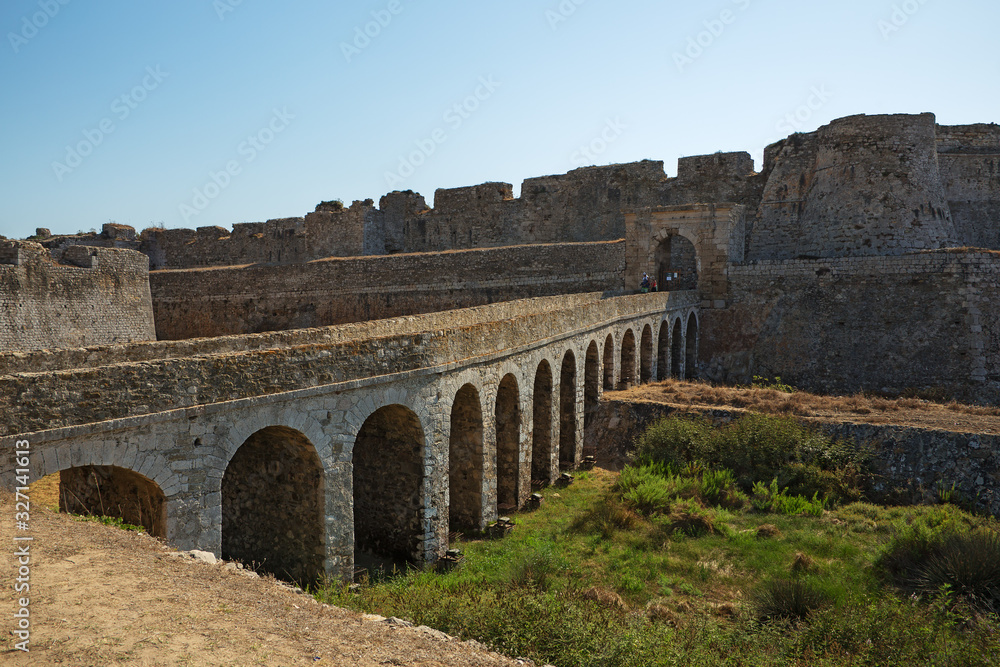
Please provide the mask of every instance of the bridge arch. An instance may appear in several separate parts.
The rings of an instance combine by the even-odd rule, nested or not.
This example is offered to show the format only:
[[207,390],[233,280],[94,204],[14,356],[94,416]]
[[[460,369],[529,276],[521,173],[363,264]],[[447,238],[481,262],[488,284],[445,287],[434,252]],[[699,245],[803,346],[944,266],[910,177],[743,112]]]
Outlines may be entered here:
[[451,531],[470,529],[479,531],[483,524],[482,507],[484,464],[484,434],[482,405],[478,389],[471,383],[462,386],[456,394],[451,410],[449,444],[449,527]]
[[560,418],[559,441],[559,463],[560,469],[570,469],[574,467],[576,462],[577,426],[577,375],[576,358],[572,350],[568,350],[564,354],[560,372],[559,407]]
[[599,405],[601,386],[601,379],[600,356],[597,341],[591,340],[586,350],[584,373],[584,426],[585,430],[592,422]]
[[367,565],[373,562],[372,556],[410,562],[419,562],[425,558],[421,543],[424,532],[422,519],[423,501],[425,436],[421,420],[415,412],[404,405],[393,404],[378,408],[367,417],[358,432],[352,452],[355,564]]
[[221,554],[224,559],[251,563],[279,578],[302,583],[314,583],[324,572],[325,550],[324,509],[325,503],[323,466],[310,440],[302,432],[283,426],[269,426],[248,437],[230,459],[222,479],[222,537]]
[[508,373],[502,379],[498,388],[495,407],[497,454],[497,502],[499,511],[518,508],[520,504],[520,480],[521,426],[520,393],[517,379],[514,374]]
[[552,418],[553,414],[553,375],[551,366],[548,360],[544,359],[539,362],[534,376],[532,407],[532,442],[531,471],[532,481],[547,484],[553,480]]
[[603,353],[603,389],[606,391],[613,391],[615,387],[614,349],[614,336],[609,333],[606,338]]
[[636,385],[636,343],[634,334],[631,328],[627,328],[622,337],[619,384],[618,387],[620,391]]
[[683,379],[684,343],[680,318],[675,318],[672,329],[671,340],[671,374],[674,379]]
[[167,499],[159,483],[133,470],[113,465],[84,465],[65,468],[60,471],[59,508],[61,512],[119,518],[127,523],[142,526],[151,536],[163,539],[167,538]]
[[698,338],[698,333],[699,325],[696,313],[692,312],[688,317],[685,335],[685,376],[688,378],[693,378],[697,376]]
[[660,323],[657,341],[657,368],[656,379],[661,381],[670,378],[670,324],[669,319],[663,319]]
[[640,342],[640,370],[639,381],[644,384],[650,382],[653,378],[653,338],[651,326],[647,323],[642,330]]
[[117,434],[111,438],[106,432],[57,440],[40,449],[32,440],[34,449],[29,462],[30,475],[35,481],[54,474],[60,475],[60,510],[76,513],[102,514],[120,518],[129,523],[142,526],[153,536],[166,539],[173,538],[170,508],[172,499],[183,487],[183,483],[160,452],[148,445],[149,437]]

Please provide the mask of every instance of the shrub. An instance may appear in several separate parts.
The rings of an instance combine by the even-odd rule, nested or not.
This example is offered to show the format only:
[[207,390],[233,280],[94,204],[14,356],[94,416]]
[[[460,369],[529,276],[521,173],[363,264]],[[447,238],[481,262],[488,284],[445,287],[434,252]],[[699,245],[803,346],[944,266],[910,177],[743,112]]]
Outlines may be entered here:
[[637,449],[637,460],[640,464],[657,463],[669,466],[676,470],[683,468],[687,463],[704,461],[708,458],[710,441],[712,430],[707,420],[700,416],[672,416],[653,423],[640,437]]
[[815,611],[827,605],[830,601],[827,595],[811,584],[802,580],[773,580],[764,583],[757,588],[750,597],[755,617],[760,621],[787,620],[804,620]]
[[981,612],[1000,613],[1000,534],[990,529],[963,531],[950,526],[940,531],[916,528],[892,540],[889,546],[876,562],[877,569],[899,588],[932,596],[943,591]]
[[624,505],[619,494],[612,492],[605,495],[603,499],[595,504],[575,519],[571,526],[572,530],[579,533],[598,532],[603,539],[608,539],[618,530],[628,530],[634,527],[639,519],[635,512],[630,508]]
[[946,588],[978,610],[990,613],[1000,612],[1000,535],[992,531],[982,530],[964,534],[954,533],[947,535],[929,556],[918,574],[917,583],[922,590],[932,592]]
[[799,515],[803,514],[821,517],[824,510],[825,501],[818,498],[818,494],[814,494],[811,500],[797,495],[789,495],[786,488],[779,490],[776,478],[769,486],[759,482],[755,483],[751,500],[752,506],[758,511],[789,515]]
[[784,393],[792,394],[796,391],[794,386],[784,383],[780,376],[776,376],[772,379],[763,376],[753,375],[753,381],[750,388],[761,389],[772,389]]
[[[704,471],[731,470],[736,484],[732,485],[748,493],[757,482],[767,483],[774,479],[793,496],[820,496],[835,503],[857,501],[870,488],[869,453],[845,442],[831,439],[791,418],[749,414],[722,428],[712,429],[703,417],[673,416],[656,422],[639,438],[636,461],[640,466],[655,464],[686,477],[699,477],[710,484],[713,480],[704,478]],[[703,497],[707,504],[739,503],[738,498],[727,493],[721,497]],[[710,496],[715,494],[707,487],[703,490]]]
[[678,491],[674,478],[662,465],[653,464],[639,467],[628,467],[623,470],[615,487],[622,493],[622,498],[626,505],[643,514],[649,515],[666,513],[670,510],[670,506]]
[[680,532],[691,537],[696,537],[715,532],[715,514],[710,509],[706,509],[694,500],[680,500],[672,507],[669,518],[669,527],[672,532]]
[[522,556],[513,561],[510,571],[509,580],[513,586],[521,588],[533,588],[543,592],[548,589],[551,578],[563,567],[556,557],[549,551],[533,551]]
[[620,595],[613,591],[608,589],[594,586],[589,588],[581,593],[582,599],[593,601],[604,607],[613,608],[621,610],[626,610],[626,604]]

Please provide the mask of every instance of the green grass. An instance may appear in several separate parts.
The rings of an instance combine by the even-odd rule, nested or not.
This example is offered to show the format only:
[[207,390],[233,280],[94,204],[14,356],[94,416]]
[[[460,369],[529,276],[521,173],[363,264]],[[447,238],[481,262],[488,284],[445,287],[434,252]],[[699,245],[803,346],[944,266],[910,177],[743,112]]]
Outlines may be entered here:
[[[357,592],[335,583],[315,592],[320,600],[370,613],[401,617],[465,638],[475,638],[506,654],[531,658],[541,665],[604,667],[660,665],[1000,665],[1000,639],[996,616],[962,614],[962,608],[932,594],[916,597],[887,578],[885,565],[875,566],[903,535],[996,529],[995,523],[951,506],[888,508],[858,502],[823,512],[763,512],[749,504],[712,505],[705,497],[726,501],[730,478],[695,467],[684,473],[634,469],[621,476],[599,470],[581,474],[569,489],[547,489],[541,510],[514,515],[517,529],[503,540],[459,542],[467,560],[449,573],[413,572],[381,582],[363,584]],[[639,498],[627,495],[645,484],[649,491]]]
[[145,532],[145,528],[125,522],[122,518],[96,515],[71,514],[72,518],[77,521],[92,522],[97,522],[109,526],[124,530],[138,532]]

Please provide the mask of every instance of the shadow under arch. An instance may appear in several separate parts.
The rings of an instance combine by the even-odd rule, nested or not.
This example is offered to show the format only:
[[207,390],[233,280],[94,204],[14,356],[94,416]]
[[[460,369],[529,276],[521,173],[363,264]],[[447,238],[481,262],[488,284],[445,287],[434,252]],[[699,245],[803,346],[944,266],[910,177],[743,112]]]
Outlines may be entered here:
[[501,381],[498,391],[495,406],[497,453],[497,494],[498,510],[502,512],[519,508],[520,502],[519,494],[521,413],[519,392],[516,376],[507,373]]
[[635,337],[631,329],[627,329],[623,336],[621,346],[619,383],[617,388],[621,391],[636,385],[636,365],[635,361],[636,349],[636,344]]
[[698,288],[698,260],[696,247],[692,241],[679,234],[671,234],[662,239],[657,246],[654,257],[658,287],[660,291],[694,290]]
[[652,330],[650,325],[646,324],[643,328],[640,341],[640,383],[644,384],[653,380],[653,347]]
[[601,369],[597,341],[591,341],[587,349],[585,360],[584,379],[584,426],[585,430],[592,422],[598,409],[601,384]]
[[352,459],[353,475],[355,566],[384,565],[381,559],[413,563],[422,561],[424,556],[421,546],[423,533],[422,523],[424,467],[423,463],[425,436],[418,416],[406,406],[395,404],[376,409],[365,421],[355,440]]
[[698,338],[698,322],[695,313],[691,313],[688,319],[685,340],[686,340],[685,355],[685,374],[686,378],[691,379],[697,377],[697,360]]
[[303,433],[285,426],[270,426],[255,432],[243,443],[230,460],[222,479],[222,558],[250,564],[281,579],[307,584],[317,581],[324,574],[325,548],[324,508],[325,503],[323,466],[313,445]]
[[670,375],[670,327],[669,320],[663,320],[660,325],[658,338],[657,351],[657,380],[661,381],[669,379]]
[[553,378],[551,366],[547,360],[542,360],[537,367],[534,380],[532,404],[533,408],[532,457],[531,467],[532,473],[532,481],[541,484],[552,483],[552,410]]
[[87,465],[64,469],[59,472],[59,508],[61,512],[119,518],[127,523],[143,527],[149,535],[166,540],[166,496],[156,482],[134,471],[116,466]]
[[603,389],[606,391],[613,391],[615,387],[614,382],[614,337],[609,333],[606,338],[603,354]]
[[465,384],[457,393],[451,410],[449,452],[449,528],[453,531],[468,529],[482,530],[482,497],[484,462],[482,406],[479,391],[471,384]]
[[577,374],[575,356],[571,350],[566,352],[560,369],[559,402],[560,415],[559,464],[561,470],[569,470],[576,466],[577,414]]
[[677,319],[674,323],[671,338],[671,376],[676,379],[683,379],[682,365],[683,357],[681,320]]

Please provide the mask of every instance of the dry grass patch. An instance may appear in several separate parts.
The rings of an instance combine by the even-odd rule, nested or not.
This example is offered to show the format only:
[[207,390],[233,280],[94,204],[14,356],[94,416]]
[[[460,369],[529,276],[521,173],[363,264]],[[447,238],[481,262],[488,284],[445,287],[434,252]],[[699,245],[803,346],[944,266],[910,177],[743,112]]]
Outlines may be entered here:
[[963,430],[990,433],[1000,433],[1000,407],[972,405],[957,402],[935,401],[909,396],[890,398],[862,393],[844,396],[829,396],[800,391],[789,393],[766,387],[720,386],[701,381],[666,380],[633,388],[623,392],[607,392],[606,398],[630,401],[649,401],[689,407],[726,407],[773,415],[860,421],[870,423],[887,423],[954,430]]

